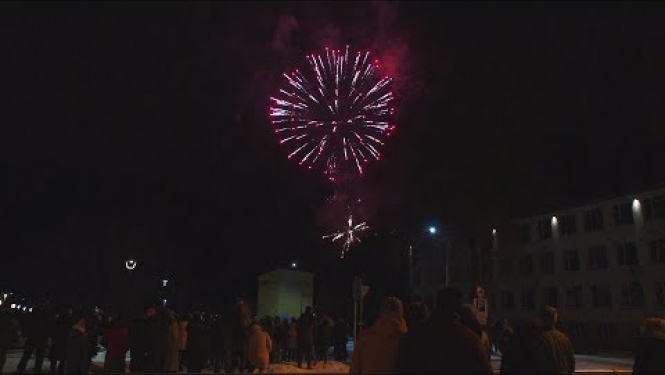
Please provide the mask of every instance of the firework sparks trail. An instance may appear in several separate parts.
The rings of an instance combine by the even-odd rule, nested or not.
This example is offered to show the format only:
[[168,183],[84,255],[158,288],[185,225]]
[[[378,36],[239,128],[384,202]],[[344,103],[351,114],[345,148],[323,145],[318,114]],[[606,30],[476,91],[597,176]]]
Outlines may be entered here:
[[303,167],[319,169],[331,180],[344,174],[362,175],[364,164],[380,158],[380,149],[395,129],[394,120],[394,98],[391,88],[392,78],[380,76],[378,61],[371,59],[369,52],[351,53],[348,45],[344,51],[327,49],[323,55],[308,55],[306,68],[301,71],[297,69],[288,74],[284,73],[285,83],[276,96],[271,98],[270,115],[274,130],[281,144],[287,148],[289,158],[295,158]]
[[343,259],[349,250],[352,244],[357,242],[361,242],[359,234],[369,229],[369,226],[364,222],[357,224],[353,224],[353,215],[351,214],[348,218],[346,224],[344,228],[336,232],[323,236],[323,239],[332,239],[332,242],[335,242],[339,240],[343,240],[343,247],[340,256]]

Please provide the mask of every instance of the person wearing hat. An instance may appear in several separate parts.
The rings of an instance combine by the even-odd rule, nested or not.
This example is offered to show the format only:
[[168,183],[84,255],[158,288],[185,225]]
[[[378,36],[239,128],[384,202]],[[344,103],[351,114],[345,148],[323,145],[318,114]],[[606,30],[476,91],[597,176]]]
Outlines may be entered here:
[[402,302],[398,299],[394,297],[389,297],[384,302],[381,307],[378,318],[373,326],[363,332],[359,337],[354,349],[349,374],[386,374],[397,373],[397,365],[400,341],[407,332],[407,326],[404,317]]

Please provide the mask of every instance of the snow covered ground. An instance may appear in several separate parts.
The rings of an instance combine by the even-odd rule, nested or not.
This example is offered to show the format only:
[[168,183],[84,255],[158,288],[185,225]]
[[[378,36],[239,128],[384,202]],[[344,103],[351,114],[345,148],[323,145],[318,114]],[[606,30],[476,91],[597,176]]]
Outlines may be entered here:
[[349,370],[349,364],[333,361],[332,361],[325,365],[320,362],[311,370],[303,366],[303,368],[298,368],[296,363],[276,364],[271,365],[267,373],[297,373],[320,374],[339,374],[344,373],[348,374]]
[[[576,355],[576,362],[577,366],[576,373],[585,374],[606,374],[631,373],[633,363],[632,359],[625,358],[585,355]],[[337,374],[348,373],[349,369],[349,364],[332,361],[325,367],[321,361],[312,369],[302,368],[298,368],[296,363],[291,362],[282,364],[275,364],[271,365],[267,372],[277,374],[285,373],[300,374]],[[21,353],[17,351],[9,353],[4,369],[4,373],[15,373],[20,357]],[[104,360],[104,353],[102,352],[93,359],[94,366],[100,369]],[[496,373],[498,373],[500,362],[500,356],[492,356],[492,366]],[[33,373],[34,357],[28,362],[27,373]],[[48,373],[49,361],[45,360],[42,373]],[[214,372],[205,369],[203,372],[209,374]]]

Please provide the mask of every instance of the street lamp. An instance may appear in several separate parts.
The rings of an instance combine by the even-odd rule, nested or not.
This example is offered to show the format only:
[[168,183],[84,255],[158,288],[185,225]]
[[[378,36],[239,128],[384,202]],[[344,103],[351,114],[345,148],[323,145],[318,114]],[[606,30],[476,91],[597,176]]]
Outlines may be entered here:
[[[445,286],[448,287],[450,283],[450,266],[449,268],[450,262],[450,242],[447,238],[445,241],[445,245],[444,249],[445,253]],[[438,232],[438,229],[434,226],[429,226],[428,231],[431,236],[436,236]]]
[[292,262],[291,264],[291,268],[293,269],[297,268],[297,264],[296,262]]
[[[413,244],[409,244],[408,254],[409,266],[409,293],[412,300],[413,298],[414,281],[413,262],[413,258],[414,248]],[[425,228],[425,232],[430,236],[434,237],[438,232],[438,227],[431,225]],[[421,243],[422,239],[416,242],[416,244]],[[446,279],[448,274],[446,269]],[[448,283],[446,281],[446,286]]]
[[169,280],[167,279],[163,279],[162,282],[163,287],[167,287]]

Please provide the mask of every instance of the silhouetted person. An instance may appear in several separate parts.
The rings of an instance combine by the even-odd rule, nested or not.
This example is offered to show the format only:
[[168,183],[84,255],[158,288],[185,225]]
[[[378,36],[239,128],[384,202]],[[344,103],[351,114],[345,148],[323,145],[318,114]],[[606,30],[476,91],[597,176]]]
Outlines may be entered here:
[[303,358],[307,361],[308,370],[312,368],[312,362],[314,354],[315,324],[312,307],[311,306],[307,306],[304,313],[300,317],[298,321],[298,368],[302,367]]
[[70,374],[88,374],[90,366],[89,341],[86,331],[86,322],[84,314],[79,312],[75,318],[75,323],[70,331],[67,341],[66,348],[65,373]]
[[130,368],[133,373],[152,373],[157,372],[157,348],[159,333],[159,322],[154,308],[148,308],[143,316],[135,318],[131,327],[129,340],[131,357]]
[[188,324],[187,361],[186,367],[188,373],[201,373],[202,371],[205,353],[204,333],[205,327],[201,315],[197,313],[193,317]]
[[543,327],[538,342],[536,356],[540,369],[537,373],[544,374],[572,374],[575,370],[575,359],[572,345],[567,336],[556,328],[556,324],[558,320],[558,313],[555,307],[545,306],[540,313],[540,317]]
[[538,342],[542,329],[542,325],[538,316],[534,316],[524,324],[516,327],[512,336],[505,346],[501,357],[500,370],[500,374],[535,374],[539,372],[539,365],[537,355]]
[[45,304],[41,304],[35,308],[34,312],[25,315],[21,325],[21,329],[26,339],[23,353],[17,368],[17,373],[21,374],[25,372],[26,366],[33,352],[35,352],[35,373],[41,373],[45,354],[47,348],[50,331],[50,323]]
[[66,344],[71,328],[75,322],[73,320],[72,311],[69,309],[63,309],[55,318],[51,337],[50,360],[50,364],[51,372],[60,374],[64,373],[64,364],[66,356]]
[[334,325],[334,323],[330,317],[324,316],[318,326],[318,333],[317,338],[318,346],[318,360],[323,360],[325,366],[328,362],[328,351],[332,343],[332,332]]
[[4,306],[0,306],[0,373],[2,373],[7,357],[7,353],[13,342],[17,339],[18,333],[18,323],[14,317],[13,312],[8,308]]
[[403,315],[403,307],[400,300],[394,297],[390,297],[384,301],[380,311],[379,316],[373,326],[361,333],[355,346],[349,373],[352,374],[392,374],[398,372],[398,358],[400,342],[402,338],[407,332],[407,327]]
[[634,358],[633,374],[665,374],[665,319],[655,318],[650,318],[645,320],[642,333],[635,341]]
[[267,370],[269,365],[270,353],[272,350],[272,341],[269,334],[265,332],[259,323],[255,322],[251,326],[250,330],[251,332],[248,338],[248,358],[252,367],[257,369],[259,373],[263,373]]
[[128,338],[129,334],[127,329],[121,325],[117,319],[112,319],[104,332],[102,340],[102,345],[106,347],[106,352],[105,357],[104,368],[107,372],[114,373],[125,373],[126,363],[125,365],[126,354],[129,348]]
[[335,360],[340,361],[346,361],[348,356],[347,348],[348,332],[348,326],[343,318],[339,318],[337,322],[333,328],[333,333],[332,340],[334,348],[334,352]]
[[400,352],[399,373],[416,374],[493,374],[489,358],[478,334],[461,324],[458,312],[462,304],[462,295],[453,288],[445,288],[437,295],[437,308],[424,329],[413,335],[410,346]]
[[233,319],[232,332],[233,339],[232,342],[232,351],[231,360],[234,366],[234,368],[237,363],[238,371],[243,372],[248,364],[247,349],[247,339],[249,332],[249,328],[252,321],[252,315],[250,309],[245,303],[243,297],[237,297],[232,312]]
[[291,321],[287,328],[286,347],[287,345],[286,355],[287,361],[295,361],[298,354],[297,349],[298,351],[298,334],[297,321],[295,317],[292,317]]

